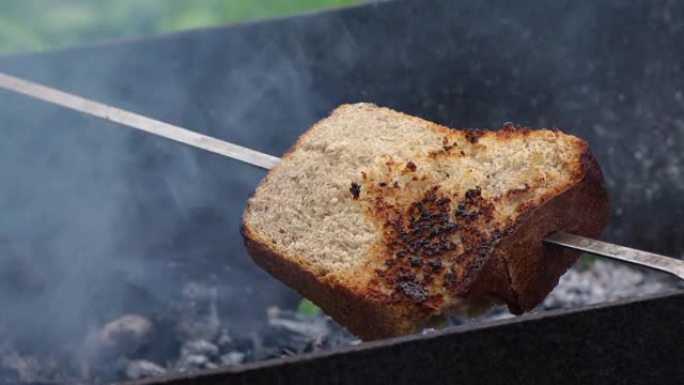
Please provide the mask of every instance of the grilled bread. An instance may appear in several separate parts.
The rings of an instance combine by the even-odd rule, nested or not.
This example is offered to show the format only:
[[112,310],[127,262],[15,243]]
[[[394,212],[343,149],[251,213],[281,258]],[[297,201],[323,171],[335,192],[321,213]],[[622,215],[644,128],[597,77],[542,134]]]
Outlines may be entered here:
[[410,333],[456,309],[467,310],[480,303],[503,302],[516,314],[532,309],[555,287],[560,276],[577,260],[578,253],[543,244],[542,237],[556,229],[597,238],[609,219],[609,202],[601,171],[585,141],[557,130],[532,130],[507,124],[502,130],[455,130],[371,104],[342,105],[304,134],[267,175],[246,204],[241,228],[248,251],[258,265],[320,306],[326,313],[363,339],[374,339]]

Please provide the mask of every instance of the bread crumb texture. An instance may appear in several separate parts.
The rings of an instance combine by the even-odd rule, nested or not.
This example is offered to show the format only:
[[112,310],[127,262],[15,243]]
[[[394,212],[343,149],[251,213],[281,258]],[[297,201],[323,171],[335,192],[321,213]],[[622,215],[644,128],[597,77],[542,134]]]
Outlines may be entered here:
[[327,287],[344,287],[363,296],[374,303],[429,315],[440,314],[458,303],[467,293],[469,286],[497,244],[526,212],[575,184],[583,175],[581,156],[588,148],[582,140],[555,130],[542,129],[532,130],[507,124],[500,130],[455,130],[370,104],[342,105],[305,133],[261,183],[249,201],[243,217],[243,227],[249,229],[251,236],[282,258],[306,271]]

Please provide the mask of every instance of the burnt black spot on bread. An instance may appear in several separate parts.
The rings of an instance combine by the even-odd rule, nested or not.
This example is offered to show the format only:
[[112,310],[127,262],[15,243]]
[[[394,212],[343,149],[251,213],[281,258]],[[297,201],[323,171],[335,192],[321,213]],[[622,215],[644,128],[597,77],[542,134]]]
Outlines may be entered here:
[[[387,285],[393,285],[393,282],[404,282],[409,279],[413,282],[422,286],[430,298],[435,295],[442,296],[439,292],[432,293],[431,284],[434,280],[434,275],[443,269],[444,259],[448,259],[450,253],[459,246],[450,237],[462,227],[451,213],[451,197],[440,195],[438,186],[434,186],[426,191],[421,198],[411,203],[405,208],[390,206],[383,206],[382,214],[386,219],[384,225],[387,251],[388,255],[386,260],[391,258],[394,262],[390,265],[386,263],[384,279]],[[417,269],[421,274],[409,273],[413,269]],[[393,289],[398,290],[396,284]]]
[[361,187],[360,185],[354,182],[352,182],[351,185],[350,190],[349,190],[353,196],[354,199],[358,199],[360,195]]
[[[497,228],[508,234],[509,228],[518,229],[518,217],[525,221],[529,214],[518,216],[513,211],[535,197],[553,197],[559,192],[550,190],[561,185],[549,183],[549,190],[538,190],[537,174],[548,175],[544,173],[523,173],[510,182],[498,183],[499,174],[487,166],[464,177],[472,161],[478,162],[482,151],[491,151],[493,156],[499,156],[497,152],[503,145],[504,133],[494,132],[485,134],[473,145],[466,139],[463,131],[450,132],[438,127],[431,127],[433,142],[415,149],[402,145],[400,152],[391,147],[386,154],[397,163],[385,165],[386,157],[381,149],[364,155],[361,162],[342,166],[340,174],[354,173],[352,178],[364,191],[357,201],[350,200],[351,194],[342,202],[363,219],[358,229],[360,233],[367,229],[372,231],[373,238],[356,238],[367,247],[359,258],[359,270],[350,270],[348,280],[331,282],[326,276],[301,274],[302,266],[277,265],[273,262],[282,260],[277,249],[265,243],[258,262],[290,284],[328,307],[331,315],[365,338],[377,338],[409,332],[409,327],[424,321],[415,311],[430,306],[439,313],[458,302],[457,298],[480,294],[474,289],[489,289],[475,284],[481,279],[489,279],[502,284],[500,293],[484,293],[516,296],[519,292],[503,290],[506,283],[514,290],[511,272],[518,262],[507,265],[499,260],[507,256],[508,236],[501,240],[503,251],[493,256],[482,244],[499,238],[494,234]],[[444,186],[436,192],[437,199],[446,198],[450,200],[445,218],[449,223],[427,228],[408,225],[422,223],[408,214],[412,204],[423,199],[426,192],[438,183]],[[418,286],[427,293],[424,301],[416,303],[405,292],[406,285],[398,287],[402,283]],[[523,187],[526,181],[533,185],[535,194],[516,195],[512,200],[505,196],[506,190]],[[492,223],[486,223],[487,200],[496,204],[497,213]],[[467,188],[477,184],[483,187],[480,196],[485,200],[480,202],[476,193],[465,197]],[[420,168],[415,173],[402,173],[409,158]],[[518,298],[502,298],[527,306],[530,302],[523,292]],[[441,221],[439,211],[427,209],[429,220]],[[491,272],[485,267],[481,275],[479,269],[488,259],[497,270]],[[409,259],[417,255],[424,261],[418,266],[411,266]],[[269,238],[248,234],[256,244],[262,238],[267,242]],[[474,213],[463,217],[456,214],[460,202],[464,213]],[[318,187],[334,186],[336,176]],[[526,250],[519,248],[512,256],[525,255]],[[490,273],[508,275],[502,282],[499,276],[489,277]],[[428,238],[418,244],[411,241],[417,237]],[[260,205],[268,204],[270,196],[265,196]],[[342,229],[347,230],[356,225],[353,221]],[[538,218],[533,209],[528,217]],[[431,158],[430,150],[440,155]],[[362,144],[350,150],[358,152]],[[438,313],[424,314],[426,319]],[[481,178],[486,173],[492,180]],[[365,175],[356,167],[364,167]],[[345,196],[349,185],[341,191]],[[511,156],[507,150],[500,155]],[[404,230],[400,236],[396,228]],[[473,159],[461,158],[472,155]],[[547,205],[541,210],[548,212]],[[522,156],[527,153],[515,151]]]
[[410,172],[414,172],[418,169],[417,168],[416,164],[412,161],[408,161],[406,164],[405,169],[405,171]]
[[516,125],[511,122],[505,122],[501,130],[501,134],[502,133],[509,136],[512,135],[519,135],[517,134],[527,135],[532,131],[530,128],[519,125]]
[[476,129],[467,129],[465,133],[466,138],[470,143],[475,144],[479,139],[485,132],[484,130]]
[[443,277],[444,286],[448,288],[450,288],[454,286],[456,281],[455,279],[455,275],[452,273],[450,272],[446,274]]
[[416,278],[415,274],[412,273],[407,271],[405,267],[400,267],[397,269],[398,273],[397,272],[396,277],[395,281],[400,282],[416,282]]
[[[373,213],[373,217],[382,222],[384,235],[379,252],[379,265],[384,273],[373,281],[388,296],[386,300],[393,301],[407,300],[415,304],[415,296],[407,295],[405,288],[410,287],[421,287],[425,292],[425,300],[420,305],[421,309],[438,306],[445,294],[460,295],[467,285],[466,275],[472,270],[458,268],[460,264],[470,265],[474,260],[487,258],[491,248],[479,247],[490,242],[487,234],[480,229],[493,218],[494,205],[491,200],[485,199],[480,188],[475,186],[463,192],[459,200],[454,203],[455,197],[442,193],[438,184],[428,188],[415,200],[398,204],[391,194],[375,186],[368,191],[375,204],[369,207]],[[398,285],[409,282],[412,286]]]
[[462,202],[458,204],[457,209],[454,214],[459,217],[466,218],[472,218],[477,217],[480,213],[478,209],[477,209],[470,211],[466,208],[466,203]]
[[475,186],[477,187],[470,189],[466,191],[465,196],[466,199],[471,201],[481,197],[481,190],[479,186]]
[[473,220],[482,217],[486,221],[490,221],[493,217],[494,206],[493,203],[488,201],[482,197],[480,186],[475,186],[477,187],[467,190],[463,200],[458,203],[455,212],[454,211],[455,216],[469,220]]
[[405,295],[415,302],[422,302],[426,300],[428,296],[427,290],[422,286],[418,283],[414,282],[401,282],[396,287],[397,291]]
[[457,147],[456,141],[450,144],[446,136],[442,142],[442,146],[441,149],[427,152],[428,158],[435,159],[442,157],[447,158],[445,157],[451,156],[451,151]]

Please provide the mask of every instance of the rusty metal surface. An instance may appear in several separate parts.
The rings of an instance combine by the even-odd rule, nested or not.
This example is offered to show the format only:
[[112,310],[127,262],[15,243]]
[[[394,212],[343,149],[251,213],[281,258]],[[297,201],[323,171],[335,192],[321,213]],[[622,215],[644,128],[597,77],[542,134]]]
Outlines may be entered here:
[[478,326],[455,327],[424,336],[412,336],[370,343],[318,354],[311,354],[201,373],[126,383],[126,385],[293,384],[449,384],[453,383],[474,384],[615,384],[652,383],[667,384],[684,383],[684,333],[680,332],[684,326],[684,291],[661,296],[569,311],[558,311],[534,314]]

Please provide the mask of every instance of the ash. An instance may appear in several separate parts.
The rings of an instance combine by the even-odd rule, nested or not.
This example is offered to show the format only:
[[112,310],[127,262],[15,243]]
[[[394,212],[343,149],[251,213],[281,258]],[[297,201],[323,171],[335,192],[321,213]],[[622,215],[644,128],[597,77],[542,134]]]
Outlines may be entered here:
[[[569,309],[592,304],[607,303],[622,299],[632,299],[665,292],[678,287],[684,288],[682,282],[666,274],[605,260],[596,260],[585,266],[580,263],[569,270],[561,277],[557,286],[533,312],[541,312],[554,309]],[[481,316],[470,318],[453,318],[449,321],[451,325],[470,324],[515,317],[504,306],[492,308]]]
[[665,274],[604,260],[597,260],[587,268],[575,267],[562,276],[558,285],[547,297],[540,308],[544,309],[567,308],[613,301],[621,299],[636,298],[664,292],[677,287],[682,287],[680,281]]
[[[177,305],[160,314],[127,314],[103,324],[87,333],[82,342],[51,355],[35,355],[7,343],[0,343],[0,383],[66,383],[70,384],[103,383],[238,365],[245,363],[312,352],[361,342],[325,315],[304,315],[293,310],[273,307],[264,310],[263,326],[257,331],[247,335],[232,333],[230,324],[220,316],[218,289],[206,284],[190,283],[185,285]],[[599,259],[588,267],[575,267],[565,274],[556,288],[536,311],[559,308],[568,308],[663,292],[677,285],[666,276]],[[452,318],[451,324],[478,323],[513,316],[500,306],[479,317],[470,319]],[[422,332],[429,333],[431,328]]]
[[[264,310],[263,326],[251,333],[238,335],[232,331],[229,323],[220,316],[219,293],[215,287],[194,282],[185,285],[178,303],[161,314],[125,314],[90,331],[81,342],[49,355],[38,355],[8,343],[0,343],[0,384],[19,383],[41,384],[48,382],[52,384],[98,384],[223,367],[322,350],[360,342],[356,338],[327,316],[298,314],[295,310],[272,307]],[[0,329],[0,341],[9,340]]]

